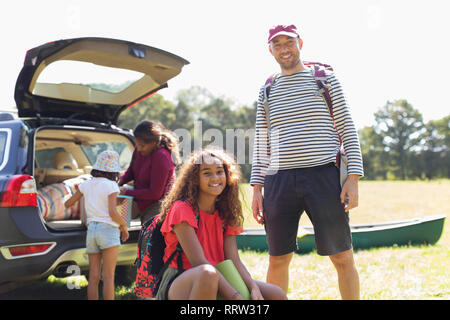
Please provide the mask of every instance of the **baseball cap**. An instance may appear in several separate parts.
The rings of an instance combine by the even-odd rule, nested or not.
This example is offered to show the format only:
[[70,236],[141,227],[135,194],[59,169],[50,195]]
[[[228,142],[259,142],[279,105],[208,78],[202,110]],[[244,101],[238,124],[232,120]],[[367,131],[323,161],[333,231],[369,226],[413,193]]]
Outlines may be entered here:
[[300,37],[298,33],[297,34],[297,29],[295,25],[276,25],[269,30],[269,34],[268,43],[270,43],[274,37],[281,35],[284,35],[295,38]]
[[119,160],[119,154],[115,151],[105,150],[98,155],[97,160],[93,167],[91,168],[93,169],[106,172],[120,172],[121,170]]

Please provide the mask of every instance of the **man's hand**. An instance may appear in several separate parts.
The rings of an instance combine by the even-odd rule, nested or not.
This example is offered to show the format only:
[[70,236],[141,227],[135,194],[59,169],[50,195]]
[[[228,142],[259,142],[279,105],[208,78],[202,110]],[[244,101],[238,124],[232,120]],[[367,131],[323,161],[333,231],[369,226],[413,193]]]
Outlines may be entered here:
[[344,204],[345,211],[347,212],[352,209],[357,207],[358,205],[358,181],[360,177],[359,175],[353,174],[349,174],[342,188],[342,190],[340,195],[341,203]]
[[253,197],[252,204],[253,216],[256,221],[260,224],[264,225],[263,210],[263,204],[262,189],[262,185],[254,185],[253,188]]

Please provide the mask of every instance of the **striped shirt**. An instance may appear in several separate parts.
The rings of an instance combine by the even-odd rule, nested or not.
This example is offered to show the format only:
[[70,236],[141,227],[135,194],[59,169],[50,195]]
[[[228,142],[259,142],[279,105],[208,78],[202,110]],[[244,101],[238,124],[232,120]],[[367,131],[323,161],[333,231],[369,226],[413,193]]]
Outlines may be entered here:
[[270,113],[270,131],[268,127],[265,110],[262,103],[264,87],[260,89],[257,107],[255,135],[253,149],[253,157],[250,184],[263,184],[266,174],[273,174],[280,170],[313,167],[336,161],[336,156],[340,147],[337,129],[341,137],[348,160],[348,174],[357,174],[363,177],[363,165],[358,135],[352,119],[340,84],[333,73],[327,73],[327,81],[331,85],[330,92],[336,129],[334,127],[331,115],[323,98],[316,93],[318,88],[311,70],[307,69],[290,75],[279,75],[272,86],[268,100]]

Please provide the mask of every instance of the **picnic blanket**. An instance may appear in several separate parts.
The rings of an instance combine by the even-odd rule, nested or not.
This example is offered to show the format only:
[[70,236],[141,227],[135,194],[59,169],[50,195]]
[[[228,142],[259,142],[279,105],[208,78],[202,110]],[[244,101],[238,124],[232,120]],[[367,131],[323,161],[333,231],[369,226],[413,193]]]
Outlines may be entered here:
[[45,221],[80,219],[80,202],[67,209],[64,206],[64,202],[72,196],[76,191],[75,186],[91,178],[91,175],[85,174],[78,177],[66,180],[60,183],[51,184],[41,188],[37,192],[37,200],[39,209]]

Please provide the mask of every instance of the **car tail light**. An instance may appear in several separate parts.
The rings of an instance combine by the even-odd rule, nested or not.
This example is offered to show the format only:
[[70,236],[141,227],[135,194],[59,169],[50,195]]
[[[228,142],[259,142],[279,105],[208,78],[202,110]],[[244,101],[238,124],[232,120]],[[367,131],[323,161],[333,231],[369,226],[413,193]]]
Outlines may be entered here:
[[14,257],[26,255],[42,253],[49,249],[51,246],[51,244],[46,244],[42,245],[32,245],[26,246],[10,247],[9,250],[12,256]]
[[2,197],[0,203],[0,207],[18,207],[33,206],[37,206],[37,201],[36,186],[34,178],[28,175],[15,175],[8,181]]
[[20,245],[5,247],[0,248],[1,252],[6,259],[12,259],[23,258],[33,256],[42,255],[47,253],[57,244],[53,242],[48,243],[39,243]]

